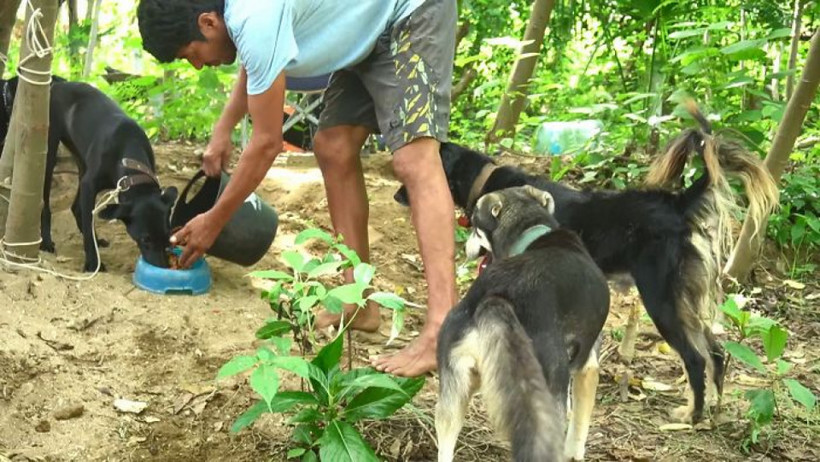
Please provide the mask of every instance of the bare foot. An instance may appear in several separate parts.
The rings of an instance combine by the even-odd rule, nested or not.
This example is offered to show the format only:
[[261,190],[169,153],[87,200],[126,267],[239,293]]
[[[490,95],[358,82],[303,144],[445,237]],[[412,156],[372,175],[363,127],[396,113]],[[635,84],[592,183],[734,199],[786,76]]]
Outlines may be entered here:
[[[365,307],[356,312],[356,305],[346,305],[344,309],[345,317],[344,323],[350,324],[350,329],[368,332],[376,332],[380,325],[381,320],[378,305],[374,303],[367,303]],[[322,310],[316,316],[314,327],[316,329],[321,330],[331,326],[338,328],[341,320],[341,315]],[[352,322],[349,320],[356,313]]]
[[371,358],[372,366],[381,372],[385,372],[404,377],[416,377],[437,369],[436,353],[438,329],[426,325],[425,328],[419,336],[403,349],[394,355]]

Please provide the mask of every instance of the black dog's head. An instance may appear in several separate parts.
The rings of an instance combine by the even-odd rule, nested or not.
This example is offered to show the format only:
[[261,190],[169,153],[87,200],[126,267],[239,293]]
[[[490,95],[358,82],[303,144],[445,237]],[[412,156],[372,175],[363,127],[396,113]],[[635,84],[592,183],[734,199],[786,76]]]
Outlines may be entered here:
[[152,265],[159,267],[168,267],[167,251],[171,234],[170,221],[171,210],[178,195],[177,189],[173,186],[161,191],[154,184],[138,186],[133,188],[153,188],[152,193],[141,195],[128,194],[120,193],[121,203],[108,205],[100,211],[99,216],[104,219],[109,220],[117,219],[123,222],[129,235],[137,244],[144,259]]
[[[440,149],[440,156],[450,191],[456,206],[464,209],[468,207],[469,195],[474,182],[486,164],[493,163],[491,159],[487,156],[459,145],[451,143],[442,143]],[[394,195],[394,200],[405,206],[409,206],[410,202],[406,188],[402,186]]]
[[471,259],[478,257],[484,251],[489,252],[494,259],[504,259],[511,255],[524,234],[535,226],[545,226],[550,229],[557,229],[559,225],[552,215],[554,211],[554,201],[550,193],[528,186],[508,188],[484,195],[478,200],[471,216],[472,232],[466,244],[467,257]]

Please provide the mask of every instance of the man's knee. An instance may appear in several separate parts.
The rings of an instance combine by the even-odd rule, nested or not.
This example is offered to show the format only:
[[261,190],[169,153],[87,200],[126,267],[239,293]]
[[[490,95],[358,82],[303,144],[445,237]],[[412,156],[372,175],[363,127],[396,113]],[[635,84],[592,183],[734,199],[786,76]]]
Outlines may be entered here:
[[398,150],[394,153],[392,163],[394,171],[397,177],[403,184],[416,178],[423,178],[428,176],[432,171],[442,169],[439,151],[439,145],[437,141],[431,138],[425,138],[412,143]]
[[325,164],[332,163],[346,164],[360,155],[361,148],[368,135],[367,129],[363,127],[349,126],[339,126],[321,130],[317,132],[314,138],[314,150],[318,161]]

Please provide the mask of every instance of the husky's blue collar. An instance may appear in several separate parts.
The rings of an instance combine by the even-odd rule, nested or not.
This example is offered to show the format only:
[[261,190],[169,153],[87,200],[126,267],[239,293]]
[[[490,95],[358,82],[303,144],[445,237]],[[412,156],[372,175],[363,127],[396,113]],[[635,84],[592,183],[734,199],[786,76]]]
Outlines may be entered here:
[[531,227],[524,231],[517,241],[511,246],[509,254],[511,256],[515,256],[522,253],[537,239],[551,232],[553,229],[546,225],[540,224]]

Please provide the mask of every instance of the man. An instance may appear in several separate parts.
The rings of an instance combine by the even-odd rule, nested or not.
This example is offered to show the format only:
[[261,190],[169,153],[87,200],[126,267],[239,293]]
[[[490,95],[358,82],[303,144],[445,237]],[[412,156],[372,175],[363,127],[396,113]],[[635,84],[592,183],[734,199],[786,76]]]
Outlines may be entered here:
[[[244,114],[249,112],[254,122],[254,131],[222,196],[211,210],[194,218],[171,239],[186,246],[180,264],[189,265],[209,248],[229,218],[261,181],[282,147],[282,115],[286,74],[299,77],[334,74],[325,96],[325,106],[314,142],[314,151],[324,179],[332,225],[365,262],[370,259],[367,226],[369,209],[359,153],[369,133],[380,130],[393,154],[394,172],[410,193],[412,222],[416,230],[428,288],[428,316],[419,338],[394,356],[373,358],[373,365],[380,370],[404,376],[416,376],[436,368],[436,336],[447,313],[458,300],[455,287],[453,205],[438,152],[440,142],[447,138],[456,16],[456,0],[286,0],[264,1],[218,0],[141,0],[137,11],[144,48],[163,63],[185,58],[196,68],[232,63],[238,54],[241,62],[240,74],[203,157],[203,171],[216,176],[229,160],[231,150],[230,133]],[[377,305],[369,305],[356,315],[351,328],[369,331],[378,330],[380,318]],[[317,318],[318,328],[339,323],[339,317],[323,311]]]

